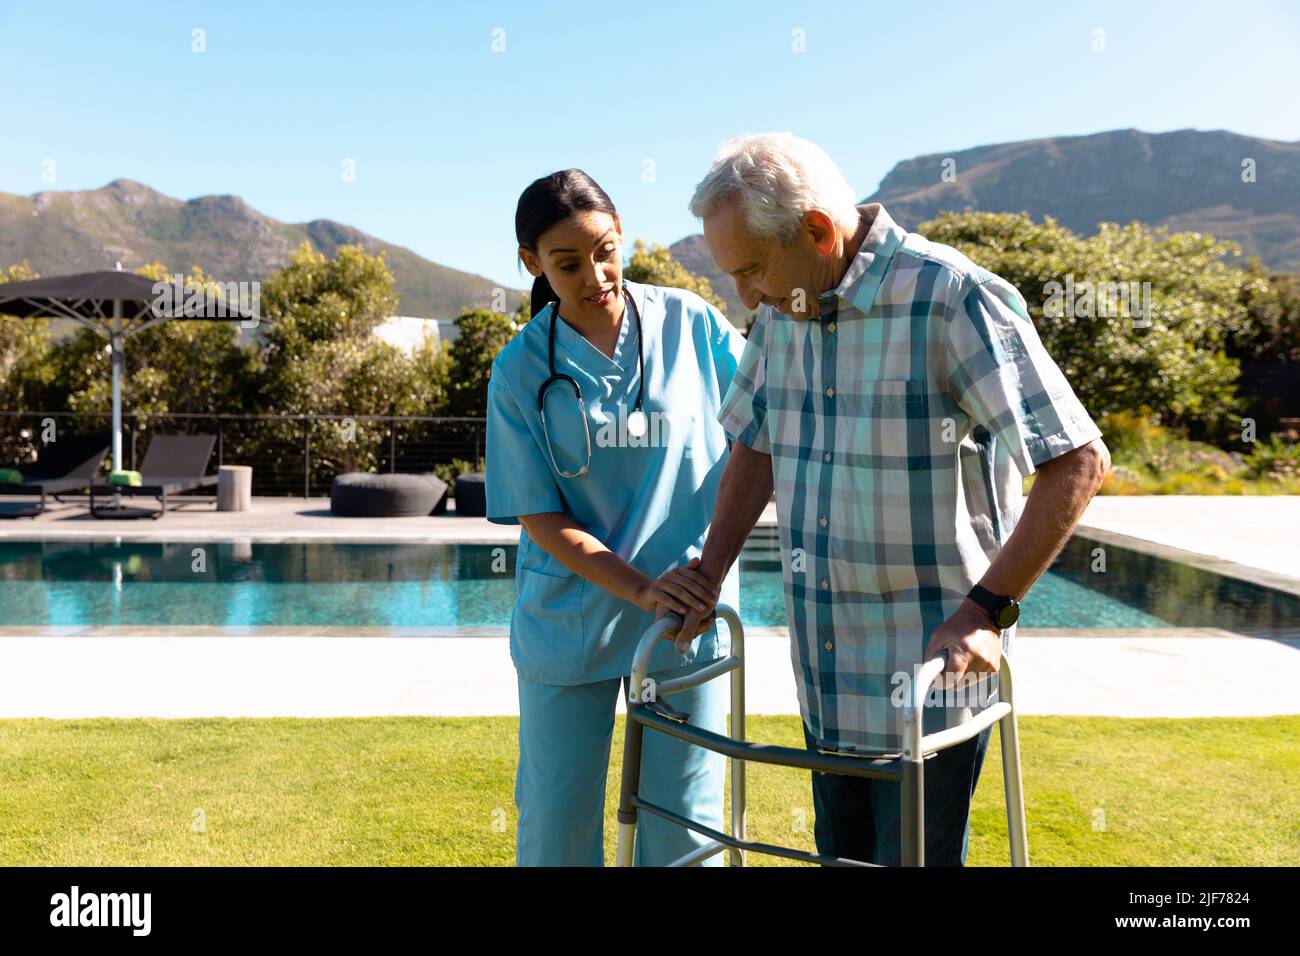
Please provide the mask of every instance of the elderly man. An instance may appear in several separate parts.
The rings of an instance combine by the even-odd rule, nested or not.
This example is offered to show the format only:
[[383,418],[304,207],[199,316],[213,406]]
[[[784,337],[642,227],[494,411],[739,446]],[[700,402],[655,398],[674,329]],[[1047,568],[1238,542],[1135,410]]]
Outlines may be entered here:
[[[821,148],[785,133],[728,139],[690,202],[715,261],[733,280],[745,305],[760,310],[719,418],[734,442],[697,572],[714,585],[723,580],[775,488],[792,659],[807,747],[827,752],[898,753],[903,721],[895,689],[924,661],[946,652],[945,683],[962,688],[975,675],[991,693],[1022,599],[1065,543],[1110,466],[1100,432],[1039,340],[1018,290],[955,250],[901,229],[880,204],[856,205],[854,192]],[[889,865],[900,863],[898,783],[812,773],[816,843],[819,853]],[[969,809],[992,728],[925,764],[925,864],[964,865],[969,837]],[[967,721],[974,711],[964,696],[956,704],[924,709],[925,733]],[[691,613],[676,634],[679,643],[699,629],[700,614]],[[1028,499],[1021,495],[1020,474],[1036,474]]]

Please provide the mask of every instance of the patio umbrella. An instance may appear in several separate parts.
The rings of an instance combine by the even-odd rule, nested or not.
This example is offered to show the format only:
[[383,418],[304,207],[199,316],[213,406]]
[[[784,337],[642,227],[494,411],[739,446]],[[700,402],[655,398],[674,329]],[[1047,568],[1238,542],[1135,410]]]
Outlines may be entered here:
[[238,321],[256,323],[261,320],[256,308],[191,285],[176,285],[184,279],[175,276],[161,284],[152,279],[121,271],[103,271],[6,283],[0,283],[0,314],[22,318],[68,318],[107,337],[110,345],[112,378],[112,468],[122,470],[121,428],[121,382],[123,373],[125,340],[167,320]]

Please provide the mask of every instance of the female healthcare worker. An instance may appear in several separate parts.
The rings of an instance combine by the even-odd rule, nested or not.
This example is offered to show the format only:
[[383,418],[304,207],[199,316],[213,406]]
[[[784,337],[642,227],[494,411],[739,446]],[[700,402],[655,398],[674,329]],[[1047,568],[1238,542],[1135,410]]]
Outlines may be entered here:
[[[734,567],[718,590],[691,569],[698,563],[728,451],[716,414],[737,367],[745,340],[721,315],[689,291],[622,280],[622,222],[605,192],[581,170],[569,169],[536,180],[519,198],[516,216],[519,257],[535,279],[531,298],[533,317],[496,358],[488,384],[486,517],[497,523],[522,525],[516,568],[518,595],[510,626],[510,651],[518,674],[519,710],[517,865],[603,865],[604,797],[617,696],[630,674],[635,646],[659,614],[721,602],[738,607],[738,572]],[[642,794],[648,800],[721,831],[725,757],[652,731],[644,742]],[[693,640],[662,641],[651,659],[650,676],[676,676],[726,654],[729,648],[710,617]],[[640,814],[636,865],[663,865],[703,844],[704,837],[652,814]],[[727,682],[715,680],[665,699],[699,726],[726,733]]]

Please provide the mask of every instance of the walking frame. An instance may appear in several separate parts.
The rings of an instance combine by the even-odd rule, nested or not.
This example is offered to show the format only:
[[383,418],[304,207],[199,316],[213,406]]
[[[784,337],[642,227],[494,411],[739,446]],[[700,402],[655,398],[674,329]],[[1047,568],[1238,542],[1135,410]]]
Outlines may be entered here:
[[[924,813],[924,758],[969,740],[997,721],[1002,755],[1011,866],[1029,866],[1017,729],[1010,663],[1004,654],[1000,663],[998,700],[977,713],[974,718],[954,728],[923,735],[922,709],[930,688],[945,666],[944,656],[925,661],[905,703],[902,754],[835,754],[745,741],[744,632],[737,611],[719,603],[716,616],[730,626],[731,653],[686,676],[653,682],[647,678],[650,657],[665,634],[677,630],[682,620],[675,613],[663,617],[647,630],[637,647],[629,687],[618,822],[617,866],[633,866],[638,815],[643,810],[708,837],[709,841],[667,865],[691,866],[727,849],[731,866],[744,866],[746,851],[831,866],[876,866],[871,863],[824,855],[746,839],[746,763],[755,762],[867,778],[898,781],[901,785],[901,865],[923,867],[925,855]],[[731,833],[723,833],[642,799],[639,792],[643,737],[647,727],[731,758]],[[731,738],[688,724],[689,715],[674,710],[662,698],[729,673],[731,678]]]

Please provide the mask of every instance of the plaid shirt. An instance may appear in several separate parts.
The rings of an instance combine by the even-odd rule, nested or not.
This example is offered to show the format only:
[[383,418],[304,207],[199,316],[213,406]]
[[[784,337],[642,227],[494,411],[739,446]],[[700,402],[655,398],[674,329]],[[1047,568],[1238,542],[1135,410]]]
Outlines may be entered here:
[[[931,636],[983,574],[1014,526],[1023,501],[1020,475],[1101,435],[1040,341],[1018,290],[955,250],[899,228],[878,203],[858,207],[873,225],[837,289],[820,295],[821,316],[795,321],[763,306],[718,417],[728,436],[772,457],[792,658],[802,716],[821,750],[897,753],[902,743],[901,680],[912,680]],[[997,698],[994,678],[981,680],[977,706],[926,706],[925,733],[958,725]],[[1013,629],[1007,629],[1002,644],[1009,655]]]

